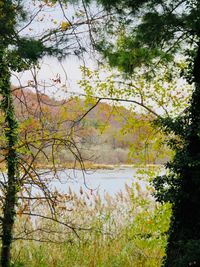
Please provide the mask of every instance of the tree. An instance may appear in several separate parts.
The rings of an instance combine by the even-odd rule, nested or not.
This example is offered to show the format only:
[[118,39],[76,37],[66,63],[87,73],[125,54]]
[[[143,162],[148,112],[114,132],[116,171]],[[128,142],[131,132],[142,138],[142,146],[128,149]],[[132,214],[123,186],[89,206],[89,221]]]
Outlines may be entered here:
[[[168,243],[164,262],[164,266],[177,266],[200,265],[200,192],[200,135],[199,133],[200,125],[200,33],[199,29],[200,23],[200,5],[199,1],[186,0],[182,1],[169,1],[155,0],[133,1],[126,0],[122,1],[97,1],[104,6],[109,11],[114,9],[119,15],[121,22],[117,31],[115,22],[113,26],[113,30],[109,29],[102,40],[96,46],[108,60],[112,67],[116,67],[128,75],[139,69],[143,72],[147,79],[154,79],[154,75],[162,65],[169,66],[177,63],[177,59],[181,58],[185,60],[186,66],[179,65],[180,75],[193,85],[193,91],[189,106],[184,113],[177,117],[172,117],[160,120],[162,126],[166,132],[170,132],[175,134],[177,138],[169,140],[169,144],[176,150],[176,154],[173,160],[167,164],[168,174],[163,177],[159,177],[154,181],[157,191],[157,199],[161,201],[170,201],[173,205],[173,214],[171,220]],[[110,42],[109,33],[113,34],[119,32],[116,37],[116,42],[113,42],[113,36]],[[169,79],[174,77],[173,69],[169,68]]]
[[[183,112],[188,106],[188,100],[191,95],[191,87],[185,83],[180,84],[179,78],[174,79],[169,81],[168,74],[170,69],[163,68],[158,72],[153,81],[147,81],[142,73],[136,73],[126,78],[121,75],[119,71],[116,70],[112,71],[111,69],[104,66],[99,70],[93,70],[83,67],[84,77],[79,84],[85,91],[87,98],[95,103],[97,100],[100,101],[106,100],[112,103],[114,108],[118,106],[122,103],[126,103],[130,113],[124,114],[122,113],[123,127],[119,134],[124,135],[129,142],[130,154],[133,159],[140,158],[139,162],[148,162],[150,154],[151,154],[153,162],[164,162],[160,159],[166,158],[165,159],[169,158],[169,154],[167,155],[166,142],[162,141],[167,138],[161,131],[160,127],[154,127],[152,124],[156,117],[160,119],[172,116],[176,116]],[[142,125],[146,125],[149,131],[139,131]],[[129,132],[131,139],[127,138]],[[137,135],[138,131],[138,139],[134,139]],[[137,150],[137,144],[139,145]]]
[[[38,65],[39,60],[44,56],[56,56],[60,59],[65,57],[70,54],[80,57],[85,50],[80,41],[81,37],[77,36],[77,29],[83,27],[93,20],[87,16],[78,15],[73,17],[73,21],[69,20],[63,8],[68,8],[64,5],[56,4],[56,1],[33,1],[7,0],[5,1],[0,1],[0,23],[1,27],[0,32],[0,79],[1,109],[3,117],[2,123],[3,127],[3,145],[1,149],[6,161],[7,175],[1,182],[2,197],[3,207],[1,219],[1,226],[2,230],[1,235],[2,240],[1,255],[1,267],[7,267],[11,265],[11,246],[13,239],[13,228],[16,216],[16,210],[20,205],[20,197],[23,199],[28,196],[20,195],[28,182],[37,184],[42,190],[52,212],[51,217],[46,218],[59,223],[56,214],[53,210],[55,202],[55,196],[49,192],[46,186],[45,181],[41,181],[34,168],[35,157],[41,152],[45,157],[45,149],[51,146],[53,152],[58,148],[67,146],[71,152],[78,160],[78,155],[75,153],[78,152],[77,146],[73,146],[73,139],[69,139],[69,136],[55,136],[53,131],[44,124],[44,118],[40,115],[44,112],[40,105],[41,97],[38,91],[39,86],[35,77],[31,85],[36,89],[40,108],[36,114],[38,118],[30,118],[29,123],[39,122],[39,127],[42,127],[35,137],[39,143],[35,147],[33,143],[33,137],[27,139],[27,134],[26,130],[24,144],[21,140],[21,135],[23,131],[20,132],[19,123],[16,117],[13,101],[13,92],[10,80],[12,72],[20,72],[31,68],[35,69]],[[56,8],[61,7],[60,11],[62,15],[62,19],[58,22],[53,19],[40,29],[39,34],[30,27],[32,23],[38,23],[41,25],[45,19],[45,7],[50,8]],[[23,157],[23,153],[28,151],[29,158]],[[37,179],[31,175],[33,172]],[[67,226],[65,222],[60,222],[64,225]],[[74,231],[74,226],[70,228]],[[53,155],[50,159],[54,160]]]

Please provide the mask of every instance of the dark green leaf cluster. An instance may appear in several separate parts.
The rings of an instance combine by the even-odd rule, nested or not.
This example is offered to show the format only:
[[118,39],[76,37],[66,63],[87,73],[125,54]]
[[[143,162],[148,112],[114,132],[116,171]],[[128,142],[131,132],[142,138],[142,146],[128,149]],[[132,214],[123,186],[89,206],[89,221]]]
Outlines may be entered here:
[[37,62],[38,59],[42,58],[45,53],[47,52],[51,52],[50,49],[46,48],[43,43],[39,40],[31,39],[21,38],[18,43],[18,48],[17,46],[16,52],[21,58],[25,59],[29,59],[30,61]]
[[125,9],[129,9],[129,13],[130,11],[132,14],[139,10],[139,8],[145,4],[149,0],[139,0],[141,1],[133,0],[120,0],[122,1],[114,0],[95,0],[97,1],[91,0],[85,0],[86,3],[97,2],[97,4],[101,5],[108,11],[110,11],[114,9],[119,13],[124,13]]
[[[130,74],[138,67],[150,67],[154,69],[158,66],[162,64],[166,65],[169,61],[173,61],[175,56],[181,55],[188,59],[188,64],[192,65],[198,43],[198,38],[200,35],[200,5],[198,1],[184,0],[186,1],[166,1],[158,0],[136,1],[106,1],[100,1],[103,5],[115,8],[117,6],[122,6],[127,20],[131,20],[132,23],[127,23],[124,30],[121,32],[121,25],[114,24],[116,43],[113,42],[113,38],[109,41],[108,35],[106,35],[104,40],[99,41],[97,48],[99,49],[108,60],[111,66],[117,67],[121,70]],[[193,81],[193,73],[184,71],[182,71],[182,75],[185,75],[187,79]],[[134,16],[131,15],[133,11]]]
[[13,70],[16,71],[20,71],[28,69],[33,65],[37,63],[37,61],[43,57],[43,56],[48,55],[52,56],[53,55],[60,55],[60,50],[56,48],[50,47],[45,46],[40,40],[36,40],[31,38],[27,39],[28,38],[20,38],[17,43],[17,45],[13,48],[15,49],[9,49],[5,54],[6,61],[8,62],[8,66]]
[[63,53],[62,49],[58,49],[58,46],[54,44],[53,46],[47,44],[47,39],[45,42],[41,39],[30,37],[22,37],[17,29],[18,24],[26,22],[27,18],[27,14],[23,7],[24,1],[0,1],[0,40],[1,46],[5,48],[3,57],[5,61],[11,70],[17,71],[21,71],[29,68],[45,55],[55,55],[61,57]]

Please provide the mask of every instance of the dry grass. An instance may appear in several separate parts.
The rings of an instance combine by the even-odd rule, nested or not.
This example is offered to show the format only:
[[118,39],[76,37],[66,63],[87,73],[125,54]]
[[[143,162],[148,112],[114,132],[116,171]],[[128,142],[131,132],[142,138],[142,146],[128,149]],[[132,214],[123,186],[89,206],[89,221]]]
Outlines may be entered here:
[[[60,211],[59,220],[77,228],[77,235],[68,228],[52,221],[48,221],[41,218],[32,219],[22,216],[18,220],[15,232],[15,236],[19,236],[23,232],[26,240],[18,240],[14,242],[13,251],[14,266],[33,267],[134,267],[156,267],[161,266],[163,256],[166,243],[166,233],[169,224],[170,210],[169,204],[162,206],[155,203],[150,196],[151,190],[143,192],[137,183],[132,187],[126,186],[125,192],[119,192],[114,198],[107,194],[102,199],[99,194],[93,195],[86,194],[81,188],[79,196],[71,191],[59,207]],[[35,205],[35,211],[39,212],[43,215],[50,216],[47,205],[43,203],[42,205]]]

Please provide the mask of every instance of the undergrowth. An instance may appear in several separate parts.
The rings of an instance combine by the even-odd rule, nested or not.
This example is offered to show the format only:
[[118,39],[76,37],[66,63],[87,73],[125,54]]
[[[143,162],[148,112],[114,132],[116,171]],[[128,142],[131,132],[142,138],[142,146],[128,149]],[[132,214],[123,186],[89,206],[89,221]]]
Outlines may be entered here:
[[[15,232],[16,240],[13,245],[13,266],[18,267],[134,267],[160,267],[164,256],[171,209],[169,204],[162,205],[155,202],[151,195],[153,189],[149,186],[142,190],[140,184],[136,182],[130,187],[126,185],[124,192],[119,192],[114,198],[107,194],[102,197],[98,194],[89,195],[81,190],[79,195],[69,191],[68,197],[70,200],[67,207],[60,207],[62,210],[59,220],[66,222],[70,222],[70,225],[74,225],[74,231],[53,221],[48,221],[41,218],[34,218],[19,216],[16,226]],[[44,203],[43,205],[34,207],[44,215],[48,213]]]

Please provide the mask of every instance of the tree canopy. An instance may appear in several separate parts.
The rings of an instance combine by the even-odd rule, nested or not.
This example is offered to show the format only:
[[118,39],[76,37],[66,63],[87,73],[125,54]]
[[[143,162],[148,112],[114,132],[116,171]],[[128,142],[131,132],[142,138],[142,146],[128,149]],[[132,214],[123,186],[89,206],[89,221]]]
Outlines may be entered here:
[[[176,150],[176,154],[173,160],[167,164],[168,172],[165,176],[157,177],[154,182],[155,186],[157,190],[156,195],[158,200],[163,201],[170,201],[173,205],[173,211],[167,249],[167,254],[164,262],[164,266],[186,266],[200,263],[199,253],[200,243],[199,226],[200,228],[200,203],[199,199],[200,169],[200,151],[199,153],[200,141],[199,133],[200,125],[200,31],[200,5],[199,1],[186,0],[184,1],[175,1],[150,0],[146,1],[98,1],[108,10],[114,10],[118,15],[119,23],[113,23],[112,30],[107,28],[106,34],[100,34],[100,40],[97,44],[97,47],[102,53],[112,67],[116,67],[128,76],[139,70],[143,72],[147,80],[154,79],[155,75],[159,68],[164,66],[168,69],[169,79],[178,74],[173,71],[173,65],[179,68],[179,75],[193,85],[193,92],[188,108],[176,118],[170,118],[162,119],[160,122],[165,132],[176,134],[175,138],[169,140],[169,145]],[[181,58],[185,61],[185,65],[177,64]]]
[[[195,53],[198,47],[199,27],[199,1],[131,1],[127,3],[124,1],[114,1],[114,5],[122,9],[123,15],[127,17],[118,24],[113,26],[118,30],[116,35],[115,33],[116,42],[109,42],[108,35],[105,35],[105,39],[98,44],[98,47],[108,59],[111,66],[117,67],[126,72],[131,73],[138,67],[150,67],[155,69],[159,65],[163,64],[167,65],[171,61],[178,60],[177,57],[185,58],[189,64],[193,64]],[[188,78],[192,81],[194,78],[191,74]],[[191,65],[189,69],[191,70]]]

